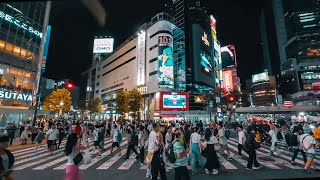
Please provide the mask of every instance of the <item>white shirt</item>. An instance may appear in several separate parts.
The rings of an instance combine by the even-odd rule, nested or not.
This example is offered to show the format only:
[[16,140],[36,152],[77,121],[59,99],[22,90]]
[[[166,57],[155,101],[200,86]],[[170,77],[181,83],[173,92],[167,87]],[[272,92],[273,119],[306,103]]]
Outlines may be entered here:
[[118,129],[115,129],[113,135],[113,142],[118,142],[118,137],[119,133],[118,135],[119,131]]
[[238,143],[242,145],[244,144],[242,143],[244,143],[246,139],[244,131],[242,130],[243,131],[239,131],[238,134],[239,138]]
[[98,141],[99,132],[101,131],[100,128],[95,128],[93,132],[94,140],[94,141]]
[[201,135],[195,132],[193,133],[192,133],[190,137],[191,143],[192,144],[197,143],[195,144],[200,144]]
[[[315,138],[312,136],[308,134],[304,134],[300,136],[300,144],[304,146],[304,148],[306,148],[310,146],[310,144],[315,144],[314,145],[316,144]],[[313,145],[311,147],[311,148],[306,151],[308,153],[316,154],[315,153],[315,149]]]
[[50,129],[47,133],[49,137],[48,136],[48,140],[54,140],[58,139],[59,131],[59,130],[55,128],[56,129]]
[[155,131],[151,131],[149,135],[149,140],[148,151],[149,153],[153,153],[154,148],[155,146],[155,144],[157,137],[156,138],[157,134]]
[[205,138],[204,144],[203,142],[204,147],[206,147],[208,143],[209,144],[217,144],[218,142],[217,138],[215,136],[211,136],[208,142]]
[[165,142],[166,140],[165,145],[167,148],[169,144],[168,141],[170,141],[171,143],[172,139],[172,133],[167,132],[165,138]]
[[145,137],[144,132],[139,132],[138,137],[139,142],[138,140],[139,143],[138,144],[139,147],[144,147],[145,145]]
[[67,165],[74,165],[74,160],[73,160],[77,154],[78,153],[80,152],[76,152],[75,148],[74,147],[72,151],[67,157]]
[[277,142],[277,138],[276,134],[274,130],[271,130],[267,133],[269,134],[271,138],[271,142]]

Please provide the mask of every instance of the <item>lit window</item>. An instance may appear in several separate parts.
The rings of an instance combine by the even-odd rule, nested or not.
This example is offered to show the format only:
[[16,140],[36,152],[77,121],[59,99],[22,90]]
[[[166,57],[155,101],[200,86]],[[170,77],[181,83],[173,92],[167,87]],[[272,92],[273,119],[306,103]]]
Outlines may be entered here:
[[25,49],[21,49],[21,56],[24,57],[27,55],[27,51]]
[[14,46],[13,52],[14,54],[18,54],[19,56],[21,49],[21,48],[17,46]]
[[2,50],[5,46],[5,41],[1,41],[0,39],[0,47]]
[[13,45],[8,43],[6,43],[6,45],[5,50],[8,51],[12,52],[13,50]]

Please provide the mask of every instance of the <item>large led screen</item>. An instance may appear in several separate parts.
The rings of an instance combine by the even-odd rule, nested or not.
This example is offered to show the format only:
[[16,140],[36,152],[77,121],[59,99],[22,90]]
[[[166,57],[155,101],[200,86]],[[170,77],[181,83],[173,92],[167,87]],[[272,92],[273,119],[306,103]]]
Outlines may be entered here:
[[202,71],[209,74],[212,74],[213,66],[212,68],[212,63],[211,63],[212,61],[211,56],[204,52],[205,51],[200,50],[200,62],[202,67]]
[[237,66],[236,61],[236,54],[235,47],[231,45],[227,45],[229,46],[222,47],[221,50],[222,69],[226,68],[231,67]]
[[185,108],[186,106],[186,95],[174,95],[164,94],[163,97],[163,107],[166,108]]
[[172,42],[173,38],[171,36],[167,35],[160,35],[159,38],[159,47],[158,66],[158,83],[159,87],[175,88],[174,87],[174,81],[173,62],[173,46]]

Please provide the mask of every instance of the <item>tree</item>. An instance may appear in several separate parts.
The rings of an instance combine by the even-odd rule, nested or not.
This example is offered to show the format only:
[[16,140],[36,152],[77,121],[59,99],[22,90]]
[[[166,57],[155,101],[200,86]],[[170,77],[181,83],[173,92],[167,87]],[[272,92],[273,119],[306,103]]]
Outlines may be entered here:
[[129,94],[127,92],[121,91],[123,92],[118,93],[116,97],[116,109],[117,111],[120,115],[120,120],[123,120],[125,116],[125,113],[127,113],[129,109],[128,107],[129,105]]
[[[64,89],[58,89],[54,91],[49,95],[46,97],[43,103],[43,110],[58,111],[62,110],[62,112],[66,112],[70,111],[70,108],[72,103],[72,99],[71,94],[67,89],[63,88]],[[61,107],[60,102],[63,102],[63,104]]]
[[88,108],[91,113],[92,114],[101,113],[102,111],[102,100],[100,98],[97,98],[90,100],[88,104]]
[[83,114],[87,109],[86,105],[86,101],[84,98],[82,101],[81,99],[78,103],[78,107],[81,113]]
[[140,118],[140,112],[139,114],[141,107],[142,109],[142,95],[138,89],[134,89],[131,91],[129,91],[129,111],[133,113],[131,115],[134,120],[138,120],[139,122]]

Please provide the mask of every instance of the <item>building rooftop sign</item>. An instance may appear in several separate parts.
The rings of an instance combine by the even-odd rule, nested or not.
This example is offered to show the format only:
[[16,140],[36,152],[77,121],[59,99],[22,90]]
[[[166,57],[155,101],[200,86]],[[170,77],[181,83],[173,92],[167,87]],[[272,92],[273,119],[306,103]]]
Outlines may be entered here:
[[268,72],[263,72],[263,73],[252,75],[252,82],[255,83],[267,81],[269,81],[269,77]]

